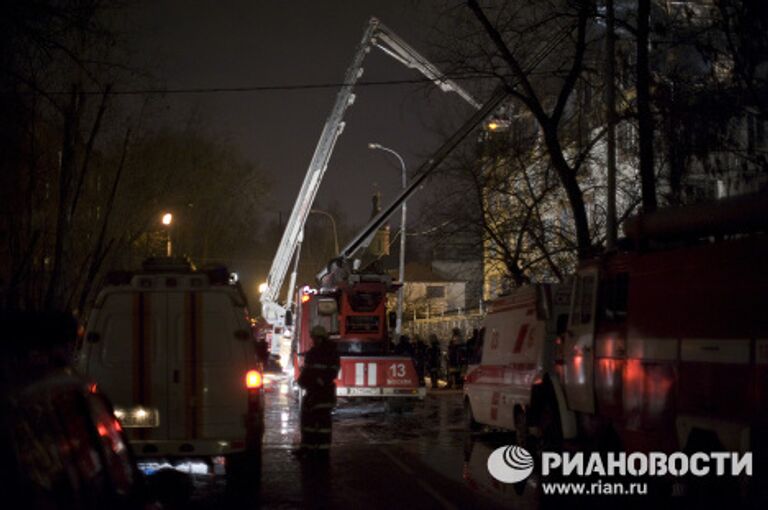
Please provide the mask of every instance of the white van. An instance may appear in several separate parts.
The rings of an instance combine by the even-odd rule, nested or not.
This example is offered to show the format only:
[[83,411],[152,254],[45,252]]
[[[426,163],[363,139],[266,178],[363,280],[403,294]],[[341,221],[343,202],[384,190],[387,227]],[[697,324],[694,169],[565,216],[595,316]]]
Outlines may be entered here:
[[196,271],[183,259],[149,259],[141,272],[112,274],[98,296],[88,322],[84,341],[78,352],[78,367],[83,374],[96,381],[100,389],[114,401],[116,415],[128,433],[137,456],[156,459],[227,456],[228,475],[251,474],[259,462],[263,429],[263,397],[262,374],[258,367],[245,297],[238,285],[229,281],[227,270]]
[[[554,420],[553,413],[568,413],[561,387],[562,353],[558,335],[566,328],[569,310],[571,288],[569,284],[537,284],[516,289],[494,301],[490,306],[480,332],[478,349],[480,355],[468,369],[464,386],[465,410],[468,428],[476,430],[483,426],[526,432],[532,423],[544,426],[541,419],[543,414],[548,414],[547,420]],[[558,433],[570,436],[571,432],[562,430]],[[565,416],[563,421],[570,424],[570,416]]]

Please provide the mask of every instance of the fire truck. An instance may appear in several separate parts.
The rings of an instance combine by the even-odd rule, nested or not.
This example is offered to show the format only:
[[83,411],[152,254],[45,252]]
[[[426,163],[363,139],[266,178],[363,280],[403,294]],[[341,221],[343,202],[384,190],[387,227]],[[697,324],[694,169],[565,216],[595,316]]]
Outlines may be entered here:
[[757,472],[765,472],[768,430],[768,227],[768,196],[763,194],[725,199],[711,204],[660,211],[631,218],[625,224],[626,239],[619,250],[582,261],[574,278],[568,323],[556,341],[553,375],[536,380],[527,417],[528,432],[549,434],[552,441],[584,436],[627,451],[676,450],[754,452]]
[[[440,72],[433,64],[373,16],[369,21],[351,62],[345,73],[343,83],[322,131],[274,258],[266,281],[261,288],[262,315],[272,327],[271,341],[273,353],[287,354],[285,347],[292,339],[292,317],[297,271],[304,227],[327,168],[336,143],[345,128],[344,118],[347,110],[355,101],[354,87],[363,73],[363,61],[374,46],[411,69],[416,69],[443,91],[456,93],[476,110],[482,106],[466,91],[455,82]],[[293,261],[284,301],[280,302],[279,295],[290,266]]]
[[[375,233],[459,143],[475,131],[476,127],[497,110],[508,94],[501,87],[482,105],[456,83],[445,76],[425,58],[375,18],[371,18],[345,77],[344,82],[322,132],[276,253],[266,282],[261,289],[262,315],[272,328],[270,339],[273,354],[280,353],[283,359],[291,357],[295,376],[300,371],[303,354],[310,346],[309,325],[325,324],[342,355],[342,366],[337,385],[338,395],[346,397],[424,397],[424,389],[419,388],[415,369],[411,358],[392,356],[389,350],[389,316],[385,310],[387,294],[397,288],[391,277],[371,268],[359,270],[353,257],[358,250],[367,246]],[[413,180],[388,207],[378,213],[318,276],[318,290],[300,294],[298,331],[295,331],[294,304],[297,270],[305,222],[320,186],[336,142],[344,128],[344,114],[355,98],[353,87],[363,72],[362,63],[373,45],[407,66],[418,70],[444,91],[454,92],[477,110],[417,171]],[[293,267],[288,283],[285,300],[280,304],[278,296],[291,263]]]
[[[390,350],[390,331],[394,316],[386,310],[387,294],[397,291],[398,286],[387,273],[369,269],[345,274],[343,278],[337,280],[338,273],[332,273],[321,282],[318,289],[303,287],[300,291],[293,356],[294,376],[298,377],[304,354],[313,345],[309,333],[313,326],[321,325],[328,331],[340,354],[340,370],[336,385],[337,396],[347,398],[362,397],[423,399],[427,390],[420,386],[412,357],[394,355]],[[406,406],[395,400],[387,400],[394,408]]]

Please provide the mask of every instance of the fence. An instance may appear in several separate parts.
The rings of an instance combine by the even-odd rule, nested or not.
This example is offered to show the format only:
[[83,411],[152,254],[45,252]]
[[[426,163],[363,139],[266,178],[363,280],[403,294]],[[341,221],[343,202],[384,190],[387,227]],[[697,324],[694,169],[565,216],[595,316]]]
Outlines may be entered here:
[[448,312],[438,315],[427,317],[417,318],[404,321],[403,329],[406,334],[412,337],[418,335],[427,342],[429,334],[436,334],[442,343],[446,343],[451,336],[453,328],[458,328],[462,331],[462,336],[465,340],[471,336],[473,329],[479,329],[485,316],[485,310],[474,309],[476,310],[465,310]]

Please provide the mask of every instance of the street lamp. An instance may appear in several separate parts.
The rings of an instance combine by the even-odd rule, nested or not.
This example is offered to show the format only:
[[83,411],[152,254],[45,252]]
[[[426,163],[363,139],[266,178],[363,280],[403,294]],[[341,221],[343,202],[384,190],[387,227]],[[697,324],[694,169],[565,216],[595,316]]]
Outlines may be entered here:
[[[406,240],[406,200],[402,202],[401,215],[400,246],[399,261],[399,280],[402,284],[398,290],[398,297],[396,327],[395,331],[398,336],[402,333],[402,319],[404,303],[405,254]],[[376,143],[369,143],[368,148],[374,150],[382,150],[395,156],[398,160],[401,166],[402,187],[403,191],[407,186],[407,179],[406,166],[402,157],[395,151]]]
[[320,214],[329,218],[331,222],[334,238],[335,254],[339,255],[340,251],[339,247],[337,231],[336,223],[334,217],[329,213],[325,211],[317,209],[311,209],[310,213]]
[[169,259],[172,255],[171,226],[173,219],[173,213],[167,212],[162,215],[161,222],[166,228],[166,254]]

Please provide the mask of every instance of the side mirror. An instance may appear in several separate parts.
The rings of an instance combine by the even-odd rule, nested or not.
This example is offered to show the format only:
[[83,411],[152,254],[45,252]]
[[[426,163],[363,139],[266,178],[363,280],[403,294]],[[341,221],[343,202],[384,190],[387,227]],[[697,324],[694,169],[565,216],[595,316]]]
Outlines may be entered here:
[[286,327],[290,327],[293,326],[293,322],[292,313],[290,310],[287,310],[285,314],[284,323]]
[[397,316],[396,312],[392,311],[388,313],[388,323],[389,329],[393,329],[396,327],[397,323]]

